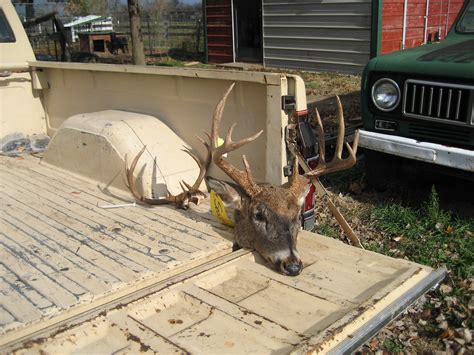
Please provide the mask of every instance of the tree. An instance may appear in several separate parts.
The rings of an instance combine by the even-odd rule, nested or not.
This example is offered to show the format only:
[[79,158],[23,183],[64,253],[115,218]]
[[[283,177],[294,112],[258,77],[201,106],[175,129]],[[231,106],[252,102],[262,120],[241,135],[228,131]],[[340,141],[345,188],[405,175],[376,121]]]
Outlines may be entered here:
[[140,14],[139,9],[138,0],[128,0],[128,8],[130,21],[130,25],[132,44],[132,49],[133,63],[136,65],[145,65],[145,59],[143,39],[142,35]]
[[88,1],[78,0],[69,0],[65,7],[65,11],[68,15],[73,16],[84,16],[90,14],[90,5]]
[[167,0],[149,0],[145,2],[142,2],[142,10],[149,16],[155,19],[161,19],[161,18],[163,14],[169,7],[169,1]]
[[116,1],[104,0],[68,0],[65,6],[66,13],[72,16],[84,16],[93,14],[96,15],[108,15],[111,7],[115,6]]

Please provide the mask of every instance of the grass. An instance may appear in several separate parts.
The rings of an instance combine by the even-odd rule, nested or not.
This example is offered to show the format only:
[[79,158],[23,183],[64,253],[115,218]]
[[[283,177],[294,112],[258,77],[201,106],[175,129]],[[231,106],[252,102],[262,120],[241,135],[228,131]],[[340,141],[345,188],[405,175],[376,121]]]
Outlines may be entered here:
[[[360,83],[361,77],[357,75],[350,75],[330,73],[323,73],[302,71],[294,72],[301,76],[305,82],[306,89],[308,94],[314,94],[324,96],[341,95],[360,90]],[[287,70],[279,70],[283,72]]]
[[[401,252],[401,256],[405,256],[412,261],[436,268],[444,265],[450,270],[452,279],[464,279],[469,277],[473,274],[474,254],[474,234],[474,221],[467,219],[461,219],[440,208],[439,199],[435,189],[433,187],[430,198],[420,208],[403,206],[397,203],[384,205],[376,207],[371,211],[371,218],[382,230],[390,235],[395,241],[392,246],[396,250]],[[384,252],[387,250],[380,250],[378,245],[374,244],[370,246],[377,251]]]
[[161,61],[156,63],[155,65],[158,66],[175,67],[184,67],[185,62],[177,60],[170,60],[168,61]]
[[318,90],[321,86],[321,84],[317,81],[307,81],[309,82],[305,82],[306,91],[307,90]]
[[382,348],[383,349],[390,352],[391,353],[401,353],[404,349],[403,345],[398,343],[398,342],[393,340],[393,339],[388,338],[386,339],[385,339],[381,346]]
[[[447,275],[443,283],[451,287],[451,291],[444,293],[439,289],[432,293],[433,297],[440,299],[450,329],[461,327],[474,328],[474,321],[470,319],[466,307],[471,298],[471,292],[466,281],[473,276],[474,264],[474,219],[460,218],[441,208],[437,192],[433,187],[429,199],[420,207],[406,207],[398,203],[390,203],[375,207],[371,211],[369,220],[389,236],[391,241],[381,242],[373,242],[367,245],[368,249],[391,256],[406,258],[412,261],[435,268],[446,267],[448,271]],[[436,325],[429,322],[424,328],[425,335],[432,338],[438,338],[442,332]],[[432,304],[428,303],[424,307],[434,314],[439,314],[439,310],[433,309]],[[454,298],[460,301],[457,306],[450,306],[449,301]],[[455,313],[459,314],[463,313],[467,316],[458,317]]]
[[[325,176],[321,180],[332,194],[332,198],[366,248],[385,255],[409,260],[435,268],[447,267],[447,276],[438,289],[429,292],[424,298],[425,302],[401,317],[404,328],[393,327],[389,329],[391,333],[381,334],[372,345],[367,343],[366,348],[382,350],[391,353],[399,353],[405,351],[421,352],[425,349],[442,350],[447,346],[445,342],[456,343],[455,338],[463,337],[457,332],[466,328],[474,330],[474,322],[470,308],[474,275],[474,219],[465,201],[470,201],[469,192],[465,191],[458,196],[459,181],[453,183],[452,179],[431,179],[427,176],[414,183],[401,184],[382,192],[378,192],[365,184],[363,161],[354,169]],[[314,231],[335,238],[341,238],[339,229],[323,204],[319,204],[318,223]],[[409,339],[414,328],[419,337],[409,341],[411,345],[407,345],[406,339]],[[438,191],[433,187],[428,189],[433,183],[437,185]],[[462,213],[463,217],[453,212]],[[447,323],[441,327],[442,322]]]
[[322,235],[335,239],[339,239],[339,232],[335,227],[330,224],[326,222],[323,222],[315,227],[314,231]]

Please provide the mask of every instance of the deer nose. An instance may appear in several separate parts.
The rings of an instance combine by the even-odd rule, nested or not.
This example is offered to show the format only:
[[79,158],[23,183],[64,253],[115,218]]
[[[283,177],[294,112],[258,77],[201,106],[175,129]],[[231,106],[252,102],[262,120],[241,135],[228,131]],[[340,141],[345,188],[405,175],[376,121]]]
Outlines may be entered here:
[[285,262],[284,267],[284,269],[289,276],[295,276],[299,275],[302,269],[302,265],[303,266],[301,262],[291,262],[287,264]]

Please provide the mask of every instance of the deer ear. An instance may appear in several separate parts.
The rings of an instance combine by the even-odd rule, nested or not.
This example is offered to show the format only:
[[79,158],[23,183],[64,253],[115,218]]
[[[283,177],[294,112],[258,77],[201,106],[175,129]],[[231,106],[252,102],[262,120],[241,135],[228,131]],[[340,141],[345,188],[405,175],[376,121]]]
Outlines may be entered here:
[[234,209],[241,209],[241,200],[244,192],[237,187],[226,182],[215,179],[211,177],[206,177],[206,182],[209,189],[214,191],[221,198],[225,205],[230,207]]
[[306,197],[308,194],[310,190],[311,184],[311,182],[308,182],[300,191],[300,193],[298,197],[298,203],[300,206],[300,208],[304,204]]

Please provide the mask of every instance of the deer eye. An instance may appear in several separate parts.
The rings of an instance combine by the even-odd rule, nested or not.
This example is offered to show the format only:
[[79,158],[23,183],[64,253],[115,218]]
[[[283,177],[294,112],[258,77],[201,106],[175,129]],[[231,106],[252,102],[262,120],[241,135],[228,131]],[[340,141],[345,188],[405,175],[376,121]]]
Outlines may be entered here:
[[262,222],[266,221],[265,215],[261,212],[257,212],[254,217],[255,219],[256,220]]

